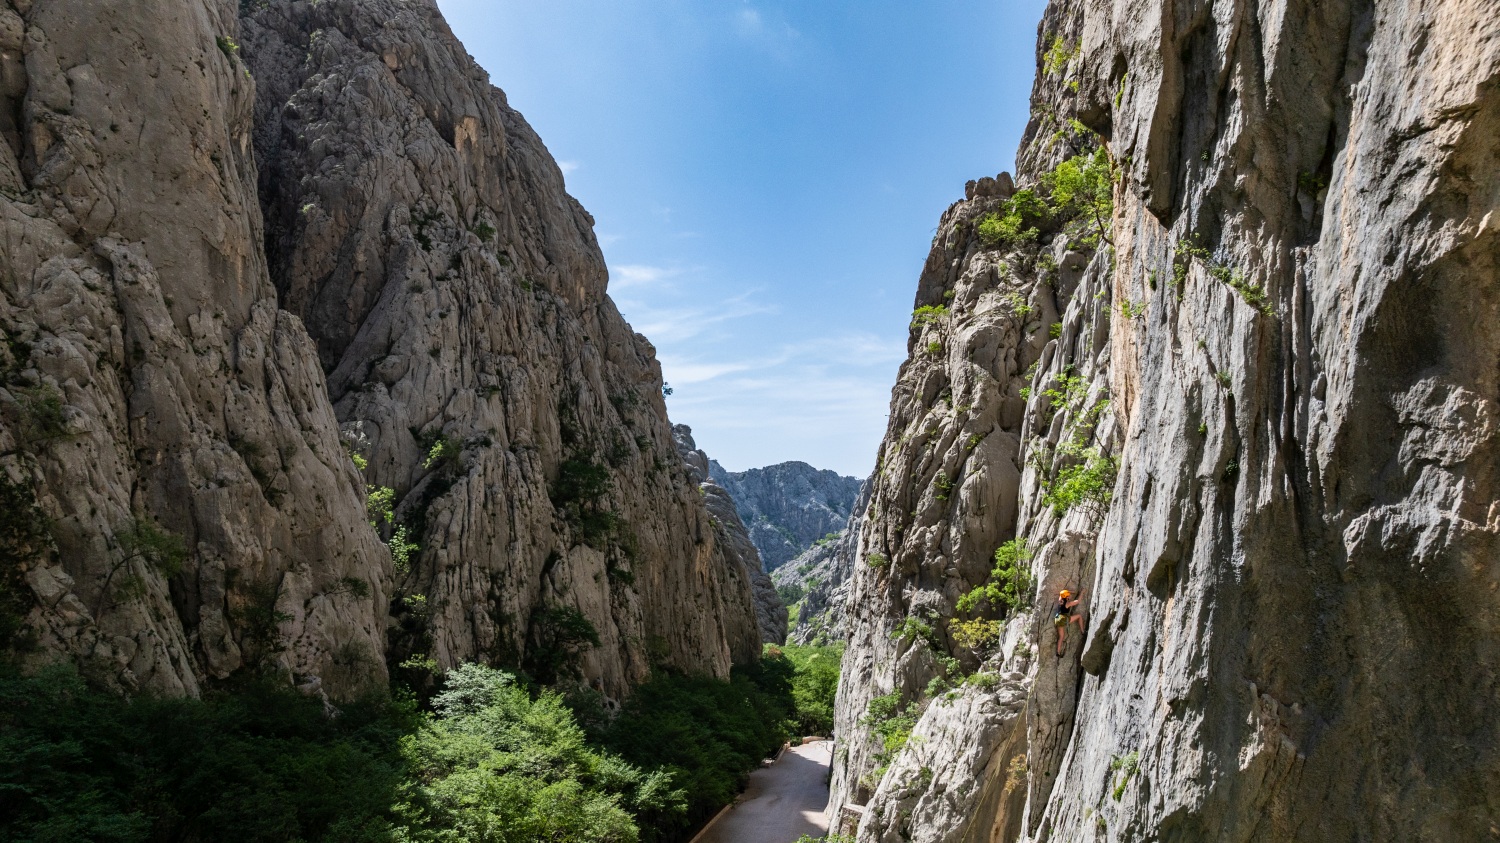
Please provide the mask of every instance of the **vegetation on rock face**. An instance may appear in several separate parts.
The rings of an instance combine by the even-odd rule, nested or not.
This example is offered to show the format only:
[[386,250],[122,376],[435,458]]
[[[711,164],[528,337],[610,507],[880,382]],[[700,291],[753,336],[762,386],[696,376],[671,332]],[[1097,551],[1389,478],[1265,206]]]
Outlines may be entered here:
[[25,649],[32,644],[32,632],[25,623],[25,617],[34,603],[33,592],[25,581],[25,567],[51,548],[52,539],[47,520],[37,506],[34,493],[29,485],[13,481],[0,471],[0,651]]
[[1084,248],[1095,248],[1102,242],[1112,243],[1109,233],[1113,212],[1114,169],[1106,150],[1100,146],[1092,152],[1078,155],[1064,161],[1043,177],[1035,188],[1018,190],[995,211],[982,217],[976,229],[981,242],[990,247],[1018,248],[1036,241],[1043,226],[1062,227],[1065,234]]
[[868,704],[865,716],[860,721],[860,725],[870,729],[881,747],[874,755],[878,768],[865,777],[866,783],[872,785],[881,779],[889,765],[906,745],[920,715],[920,707],[903,700],[899,690],[873,699]]
[[[1033,552],[1024,538],[1016,538],[1002,545],[994,554],[995,565],[987,582],[973,589],[957,601],[956,608],[959,612],[973,612],[982,605],[988,605],[1003,618],[1029,604],[1035,583],[1030,566]],[[974,618],[966,620],[955,620],[950,623],[950,633],[960,646],[981,653],[993,645],[1000,635],[1001,619]]]
[[1070,445],[1066,444],[1058,449],[1061,455],[1079,457],[1082,461],[1061,469],[1054,480],[1047,485],[1042,502],[1051,507],[1056,515],[1061,516],[1073,508],[1081,506],[1092,512],[1099,512],[1106,508],[1112,498],[1118,467],[1117,458],[1103,455],[1098,447],[1069,451]]
[[914,310],[910,327],[916,329],[931,324],[940,322],[949,315],[949,309],[943,305],[925,305]]

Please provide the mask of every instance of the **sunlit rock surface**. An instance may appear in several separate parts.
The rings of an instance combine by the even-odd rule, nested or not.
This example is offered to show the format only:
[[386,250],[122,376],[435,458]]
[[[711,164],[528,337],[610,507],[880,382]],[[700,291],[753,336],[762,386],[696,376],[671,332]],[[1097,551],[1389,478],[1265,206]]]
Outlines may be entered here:
[[[1494,717],[1500,572],[1497,422],[1500,284],[1494,214],[1500,198],[1500,6],[1477,2],[1086,3],[1056,0],[1041,23],[1033,113],[1015,186],[1028,188],[1098,131],[1118,171],[1108,243],[1096,251],[1042,230],[1037,253],[986,247],[974,225],[1012,189],[1009,178],[980,180],[943,218],[915,303],[950,311],[915,328],[899,382],[859,556],[881,553],[886,565],[855,564],[838,726],[846,751],[835,759],[833,806],[867,804],[859,840],[1162,840],[1166,841],[1487,840],[1500,836],[1500,718]],[[985,670],[1007,679],[924,702],[940,656],[958,655],[947,624],[957,596],[983,579],[994,548],[1016,535],[1034,547],[1034,611],[1016,614]],[[1057,513],[1041,500],[1076,456],[1057,459],[1064,440],[1119,460],[1110,502]],[[895,690],[921,712],[912,741],[884,760],[865,720],[870,699]],[[1090,634],[1056,659],[1050,613],[1057,589],[1082,590]],[[907,616],[933,618],[935,643],[914,645],[891,637]],[[1018,686],[1028,695],[1024,716],[1006,707]]]
[[809,548],[813,543],[844,528],[851,515],[861,484],[857,478],[845,477],[830,470],[819,470],[805,463],[793,461],[740,472],[727,472],[715,462],[710,463],[711,478],[730,493],[767,570],[774,571]]
[[[63,655],[118,689],[188,695],[245,670],[272,668],[307,691],[343,698],[385,684],[387,664],[422,655],[445,667],[473,658],[526,667],[557,633],[555,619],[574,612],[598,632],[572,669],[616,697],[657,664],[717,676],[760,653],[751,577],[721,536],[673,441],[651,343],[628,328],[605,293],[607,275],[588,214],[570,197],[547,149],[452,36],[433,3],[390,0],[238,3],[198,0],[73,5],[52,0],[0,1],[0,547],[0,641],[39,662]],[[396,566],[366,512],[367,486],[394,489],[394,518],[419,548]],[[362,477],[350,451],[369,461]]]

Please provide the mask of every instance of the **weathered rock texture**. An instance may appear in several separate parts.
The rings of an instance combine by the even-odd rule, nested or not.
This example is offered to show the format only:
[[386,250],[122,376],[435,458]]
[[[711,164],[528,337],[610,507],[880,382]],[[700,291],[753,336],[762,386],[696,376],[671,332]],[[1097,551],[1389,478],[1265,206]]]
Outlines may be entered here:
[[714,481],[729,491],[768,571],[775,570],[808,549],[814,542],[842,529],[851,515],[861,484],[857,478],[845,477],[829,470],[819,470],[805,463],[793,461],[742,472],[727,472],[715,462],[710,466]]
[[711,478],[711,462],[703,451],[697,448],[688,425],[674,425],[673,430],[677,450],[688,468],[690,479],[697,484],[712,519],[717,545],[723,549],[727,557],[737,562],[750,582],[753,591],[755,615],[762,642],[780,644],[786,642],[788,630],[788,611],[778,595],[771,578],[765,571],[757,550],[751,540],[728,492]]
[[313,345],[296,317],[279,309],[265,263],[250,134],[256,88],[234,46],[238,25],[230,2],[134,0],[88,6],[47,0],[10,0],[0,5],[0,360],[0,482],[6,503],[0,545],[7,633],[36,660],[71,657],[96,679],[123,689],[186,695],[248,666],[279,667],[304,684],[342,695],[382,682],[388,555],[367,524],[362,489],[342,445]]
[[399,577],[394,656],[429,654],[442,668],[475,657],[522,665],[546,675],[559,666],[537,661],[562,646],[558,621],[576,610],[594,626],[600,640],[574,667],[615,695],[659,664],[721,675],[760,651],[749,581],[733,549],[724,547],[697,488],[674,448],[653,347],[629,328],[605,293],[607,274],[588,215],[565,191],[561,172],[536,135],[462,49],[431,2],[327,0],[252,5],[244,20],[243,54],[260,83],[255,134],[269,265],[286,307],[303,318],[316,340],[337,416],[368,462],[367,483],[396,490],[395,520],[421,548]]
[[[1040,240],[1056,262],[986,250],[971,232],[978,215],[1010,192],[1009,179],[984,180],[945,215],[916,302],[936,305],[951,291],[950,315],[914,329],[911,359],[902,370],[860,555],[886,554],[889,565],[857,564],[837,724],[847,751],[836,761],[834,805],[869,802],[859,840],[1443,841],[1500,839],[1500,719],[1494,716],[1500,620],[1500,337],[1495,212],[1500,200],[1500,6],[1465,0],[1169,3],[1054,1],[1043,19],[1038,56],[1058,45],[1037,81],[1018,181],[1023,188],[1089,141],[1068,119],[1098,132],[1118,171],[1109,248],[1091,253],[1044,229]],[[918,708],[941,655],[959,654],[947,628],[955,596],[982,579],[990,551],[1014,534],[1035,548],[1036,611],[1016,613],[984,672],[992,678],[926,710],[900,755],[883,760],[860,721],[871,698],[894,689]],[[1077,457],[1057,450],[1066,441],[1120,460],[1110,500],[1057,513],[1041,499]],[[1082,588],[1090,634],[1055,659],[1049,606],[1059,586]],[[900,643],[889,633],[908,614],[934,619],[933,641]],[[1023,715],[1010,706],[1018,682],[1029,696]]]
[[832,539],[820,540],[794,559],[772,572],[771,579],[778,589],[785,588],[801,593],[796,619],[787,639],[795,644],[826,644],[844,640],[847,636],[845,608],[852,574],[858,550],[860,534],[870,502],[870,486],[869,482],[862,484],[848,523]]
[[[533,132],[466,55],[430,2],[133,0],[82,7],[57,0],[4,0],[0,11],[0,632],[39,660],[65,655],[116,687],[185,695],[246,668],[271,667],[338,697],[384,683],[387,663],[428,654],[442,667],[478,657],[561,677],[573,671],[615,696],[658,664],[718,676],[760,652],[749,573],[722,537],[673,444],[652,346],[627,326],[605,294],[606,271],[586,213],[565,193],[561,173]],[[365,486],[395,489],[393,522],[370,529]],[[393,560],[385,545],[398,524],[420,549]],[[348,448],[369,460],[362,479]]]

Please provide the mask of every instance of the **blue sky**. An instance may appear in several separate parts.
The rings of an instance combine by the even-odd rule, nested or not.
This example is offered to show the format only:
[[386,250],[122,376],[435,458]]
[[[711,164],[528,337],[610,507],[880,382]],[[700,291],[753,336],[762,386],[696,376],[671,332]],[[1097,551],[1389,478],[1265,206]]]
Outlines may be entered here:
[[794,459],[862,478],[870,472],[885,425],[890,393],[905,347],[917,278],[942,211],[961,196],[965,181],[1009,169],[1026,119],[1042,0],[500,0],[438,0],[464,45],[537,130],[565,171],[569,191],[591,211],[611,272],[610,293],[633,326],[653,341],[674,394],[667,402],[673,421],[691,425],[700,447],[733,471]]

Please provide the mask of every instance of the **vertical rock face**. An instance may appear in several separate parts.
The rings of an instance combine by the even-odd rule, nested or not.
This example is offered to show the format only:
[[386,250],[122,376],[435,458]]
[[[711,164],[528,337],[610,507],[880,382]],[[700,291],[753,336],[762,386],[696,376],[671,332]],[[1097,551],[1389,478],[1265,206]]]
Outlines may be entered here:
[[607,275],[588,214],[565,192],[561,173],[540,140],[463,50],[432,3],[391,0],[328,0],[246,6],[243,53],[260,83],[255,134],[269,265],[286,307],[301,316],[316,339],[331,398],[347,437],[368,461],[367,483],[395,490],[389,535],[396,530],[419,547],[397,572],[395,655],[428,654],[442,667],[478,657],[522,664],[543,675],[563,666],[544,662],[560,646],[561,620],[580,613],[601,639],[571,667],[618,695],[659,661],[687,671],[726,674],[732,661],[756,658],[759,647],[748,576],[722,540],[676,449],[662,399],[660,370],[649,342],[629,329],[605,293]]
[[710,466],[713,480],[730,493],[768,571],[775,570],[803,552],[816,541],[842,529],[851,515],[861,484],[857,478],[845,477],[829,470],[818,470],[805,463],[793,461],[742,472],[727,472],[714,461]]
[[[575,672],[616,696],[658,664],[718,676],[760,652],[751,574],[716,524],[673,444],[652,347],[625,324],[605,294],[606,272],[586,214],[564,191],[561,174],[540,141],[464,53],[430,2],[361,1],[230,3],[213,0],[114,3],[88,12],[54,0],[0,2],[0,505],[0,643],[43,660],[63,655],[116,688],[188,695],[244,669],[277,669],[308,689],[345,697],[384,683],[388,661],[429,654],[441,667],[472,658],[519,664],[540,677]],[[369,525],[366,494],[389,487],[390,517],[374,512],[396,559]]]
[[123,689],[187,695],[246,666],[275,667],[339,696],[381,682],[388,555],[368,527],[357,475],[342,447],[313,344],[297,318],[279,309],[263,256],[251,131],[256,88],[238,52],[235,5],[214,0],[131,0],[88,8],[46,0],[10,0],[0,4],[0,432],[0,553],[6,641],[40,659],[69,656],[95,678]]
[[[1496,212],[1500,199],[1500,6],[1461,0],[1180,4],[1055,1],[1042,22],[1032,124],[1020,156],[1020,187],[1038,186],[1058,161],[1100,140],[1117,175],[1103,250],[1043,226],[1039,246],[990,250],[970,226],[1010,185],[985,179],[945,216],[916,303],[936,306],[952,291],[948,314],[918,326],[897,391],[860,555],[884,554],[889,564],[856,566],[838,721],[847,751],[835,770],[835,803],[867,803],[860,840],[1491,840],[1500,816],[1500,719],[1493,716],[1500,626],[1499,338]],[[1007,617],[1000,644],[984,654],[984,680],[923,709],[923,685],[942,670],[938,656],[973,657],[951,639],[954,596],[982,580],[989,552],[1015,535],[1032,548],[1033,604]],[[870,699],[893,689],[922,713],[904,750],[883,759],[864,724]],[[1081,589],[1090,629],[1055,659],[1049,608],[1059,587]],[[1058,493],[1075,468],[1117,468],[1109,490],[1067,507]],[[896,624],[909,615],[934,619],[931,642],[891,639]],[[985,325],[1004,322],[995,343],[971,341]]]
[[862,484],[850,517],[844,528],[832,540],[815,542],[813,546],[786,564],[772,572],[771,578],[777,588],[788,588],[802,593],[795,622],[787,640],[797,644],[826,644],[845,640],[847,633],[845,607],[866,513],[869,507],[871,483]]
[[687,465],[690,479],[697,484],[711,517],[716,537],[716,546],[725,554],[725,565],[737,564],[750,582],[754,599],[755,617],[762,642],[780,644],[786,641],[788,629],[788,614],[769,575],[765,571],[759,556],[728,492],[711,478],[711,462],[703,451],[697,448],[688,425],[674,425],[673,430],[677,451]]

